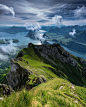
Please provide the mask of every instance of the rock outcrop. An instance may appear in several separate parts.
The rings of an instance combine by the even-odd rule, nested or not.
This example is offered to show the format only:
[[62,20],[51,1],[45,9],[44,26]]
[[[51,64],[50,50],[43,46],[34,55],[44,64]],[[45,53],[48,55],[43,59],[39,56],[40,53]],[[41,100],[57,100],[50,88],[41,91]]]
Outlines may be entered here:
[[[8,83],[11,88],[15,89],[16,88],[20,88],[26,86],[27,89],[29,90],[33,87],[36,85],[39,85],[40,83],[47,82],[45,77],[43,76],[41,76],[33,78],[32,82],[33,84],[32,85],[28,83],[27,85],[26,82],[29,81],[29,83],[31,79],[29,77],[31,74],[34,75],[33,72],[24,68],[14,61],[17,60],[17,59],[14,60],[15,59],[11,59],[10,63],[11,67],[11,69],[9,73],[7,74],[6,78]],[[19,60],[19,57],[18,59]],[[29,86],[29,89],[28,88]]]
[[17,63],[15,63],[15,62],[12,58],[10,62],[11,66],[11,70],[7,75],[6,79],[7,79],[9,85],[13,88],[18,87],[16,86],[20,87],[25,84],[25,83],[28,79],[28,76],[33,73],[31,72],[26,69],[22,67]]
[[[54,44],[49,46],[50,45],[44,45],[46,44],[42,45],[37,45],[33,47],[41,54],[42,58],[43,57],[50,61],[52,61],[52,63],[54,63],[56,65],[55,63],[57,59],[58,59],[64,63],[67,63],[72,65],[73,66],[77,66],[78,65],[76,60],[73,58],[72,57],[70,53],[68,52],[58,44]],[[55,60],[54,61],[49,58],[50,57],[51,57]]]
[[0,84],[0,96],[3,95],[9,95],[13,92],[15,91],[9,86],[5,84]]

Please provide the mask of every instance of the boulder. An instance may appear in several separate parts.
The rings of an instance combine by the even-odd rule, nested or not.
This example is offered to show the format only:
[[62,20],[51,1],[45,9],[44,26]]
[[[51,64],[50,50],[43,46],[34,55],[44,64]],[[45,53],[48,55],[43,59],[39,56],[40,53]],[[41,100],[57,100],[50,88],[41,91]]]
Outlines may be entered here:
[[10,62],[11,66],[11,71],[9,72],[8,73],[6,77],[7,80],[9,85],[13,88],[18,87],[23,87],[21,86],[25,85],[26,81],[28,80],[28,76],[33,73],[31,70],[31,72],[26,69],[22,67],[17,63],[15,63],[15,62],[12,58]]
[[4,84],[0,84],[0,95],[9,95],[13,92],[15,91],[8,85]]

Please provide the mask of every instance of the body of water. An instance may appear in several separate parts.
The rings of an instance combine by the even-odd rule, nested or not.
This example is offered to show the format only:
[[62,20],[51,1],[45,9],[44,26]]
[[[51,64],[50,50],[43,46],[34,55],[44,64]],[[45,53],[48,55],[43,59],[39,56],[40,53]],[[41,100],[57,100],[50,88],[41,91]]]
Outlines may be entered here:
[[[28,37],[24,37],[29,33],[27,32],[20,32],[15,34],[11,34],[3,32],[0,32],[0,39],[18,39],[19,41],[20,42],[16,43],[17,46],[26,45],[28,45],[28,43],[31,43],[40,45],[42,43],[38,40],[34,40]],[[72,54],[78,57],[80,57],[84,59],[86,59],[86,55],[84,54],[79,53],[72,51],[69,49],[63,46],[62,45],[63,48]],[[49,41],[47,41],[51,44],[52,44],[55,42]],[[3,46],[6,45],[8,44],[3,44]],[[2,46],[1,44],[0,46]]]
[[[69,52],[75,56],[80,57],[84,59],[86,59],[86,54],[76,53],[78,52],[72,51],[66,47],[64,46],[62,46],[65,50]],[[50,41],[46,41],[51,44],[55,43],[56,42]]]
[[63,46],[62,45],[63,48],[75,56],[80,57],[84,59],[86,59],[86,54],[83,54],[72,51],[67,48]]
[[[30,42],[34,44],[40,44],[42,43],[38,40],[34,40],[28,37],[24,37],[29,33],[27,32],[20,32],[15,34],[11,34],[3,32],[0,32],[0,39],[18,39],[19,42],[15,44],[19,46],[24,45],[28,45],[29,42],[30,44]],[[4,44],[3,43],[3,45],[4,45]]]

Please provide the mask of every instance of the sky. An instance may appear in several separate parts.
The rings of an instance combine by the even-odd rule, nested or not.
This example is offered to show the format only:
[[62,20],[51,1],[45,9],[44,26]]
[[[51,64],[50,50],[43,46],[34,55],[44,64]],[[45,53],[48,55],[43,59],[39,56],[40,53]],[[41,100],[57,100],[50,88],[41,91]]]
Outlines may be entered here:
[[0,26],[24,26],[26,24],[30,24],[39,23],[41,25],[54,25],[58,26],[65,25],[86,25],[86,0],[0,0]]

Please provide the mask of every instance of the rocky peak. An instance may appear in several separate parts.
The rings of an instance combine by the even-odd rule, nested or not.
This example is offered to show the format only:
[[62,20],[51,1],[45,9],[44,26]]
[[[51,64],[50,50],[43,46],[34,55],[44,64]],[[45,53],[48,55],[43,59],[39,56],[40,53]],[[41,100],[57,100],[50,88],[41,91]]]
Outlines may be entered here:
[[10,62],[11,66],[11,70],[8,74],[6,78],[8,82],[9,85],[13,88],[18,86],[19,87],[20,87],[25,84],[25,83],[28,79],[28,75],[32,74],[32,72],[30,72],[26,69],[22,67],[17,63],[15,63],[15,62],[12,58]]
[[42,44],[44,45],[35,45],[34,48],[40,53],[42,57],[45,57],[49,59],[49,56],[53,58],[55,62],[57,59],[58,59],[64,63],[67,63],[73,65],[71,66],[75,66],[78,65],[76,60],[72,58],[71,54],[68,52],[62,47],[58,44],[54,44],[50,45]]

